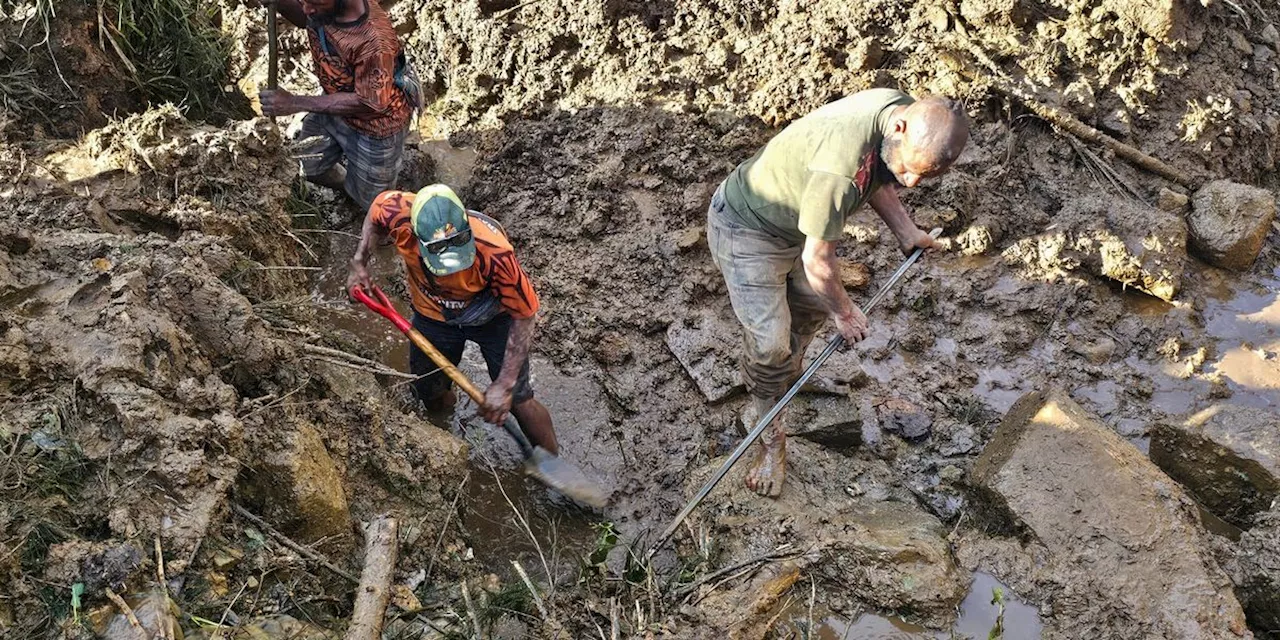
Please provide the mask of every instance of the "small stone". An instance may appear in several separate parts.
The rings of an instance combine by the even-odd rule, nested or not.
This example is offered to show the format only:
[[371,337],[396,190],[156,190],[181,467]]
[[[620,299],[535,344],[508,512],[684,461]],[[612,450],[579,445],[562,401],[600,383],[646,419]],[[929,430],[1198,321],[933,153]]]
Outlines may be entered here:
[[1246,37],[1238,31],[1231,29],[1227,29],[1226,34],[1232,45],[1237,51],[1244,55],[1252,55],[1254,49]]
[[842,259],[840,262],[840,275],[843,286],[847,289],[860,289],[866,287],[870,282],[871,277],[869,268],[865,263]]
[[1254,67],[1259,69],[1267,67],[1276,53],[1269,47],[1262,45],[1256,45],[1253,50]]
[[884,430],[893,433],[906,440],[911,441],[921,440],[931,434],[933,421],[931,416],[925,411],[909,402],[896,398],[891,398],[884,401],[879,407],[879,413]]
[[1131,133],[1130,119],[1127,113],[1123,109],[1118,109],[1103,116],[1099,124],[1107,132],[1118,138],[1127,138]]
[[1194,195],[1192,212],[1187,216],[1188,228],[1188,246],[1194,254],[1214,266],[1235,271],[1247,271],[1258,255],[1275,216],[1276,208],[1275,196],[1267,190],[1224,180],[1215,180],[1205,185]]
[[1269,24],[1261,31],[1260,36],[1262,40],[1276,48],[1280,48],[1280,30],[1278,30],[1274,24]]
[[1167,188],[1161,188],[1157,201],[1157,205],[1161,210],[1173,213],[1184,213],[1189,205],[1190,197]]
[[704,235],[702,225],[696,225],[685,229],[679,233],[676,242],[677,249],[682,252],[687,251],[703,243]]
[[939,477],[942,481],[950,483],[955,483],[961,480],[964,476],[964,472],[960,467],[953,465],[948,465],[939,471]]

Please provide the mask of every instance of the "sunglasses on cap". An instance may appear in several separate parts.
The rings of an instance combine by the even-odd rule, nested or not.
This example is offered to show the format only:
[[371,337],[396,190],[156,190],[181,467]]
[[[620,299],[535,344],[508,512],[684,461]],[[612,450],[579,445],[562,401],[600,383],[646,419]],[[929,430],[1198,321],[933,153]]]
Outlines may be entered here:
[[425,250],[430,253],[436,255],[442,254],[451,247],[461,247],[472,241],[472,230],[468,228],[442,239],[434,240],[425,243]]

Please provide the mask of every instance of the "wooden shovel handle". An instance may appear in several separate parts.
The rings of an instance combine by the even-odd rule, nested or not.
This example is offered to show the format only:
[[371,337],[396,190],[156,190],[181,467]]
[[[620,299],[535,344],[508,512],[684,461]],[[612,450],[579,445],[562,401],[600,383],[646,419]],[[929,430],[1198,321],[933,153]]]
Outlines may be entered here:
[[423,352],[456,384],[478,404],[483,404],[484,393],[470,381],[467,377],[424,336],[412,327],[411,323],[398,313],[385,294],[376,286],[371,289],[373,297],[360,286],[354,286],[350,292],[351,296],[375,312],[391,321],[401,331]]

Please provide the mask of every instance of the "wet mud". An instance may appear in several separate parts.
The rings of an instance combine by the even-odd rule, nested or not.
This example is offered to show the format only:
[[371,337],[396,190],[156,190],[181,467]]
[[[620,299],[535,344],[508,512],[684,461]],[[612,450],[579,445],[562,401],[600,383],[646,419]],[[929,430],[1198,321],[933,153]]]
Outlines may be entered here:
[[[995,588],[1004,590],[1004,638],[1153,638],[1131,612],[1046,569],[1077,550],[983,523],[972,474],[1003,416],[1026,393],[1059,387],[1112,438],[1107,447],[1148,449],[1154,428],[1222,403],[1272,411],[1280,405],[1280,232],[1268,233],[1246,271],[1221,271],[1186,253],[1194,192],[1064,136],[999,88],[1018,82],[1086,123],[1190,173],[1274,189],[1280,126],[1277,10],[1229,3],[1049,2],[870,3],[466,2],[399,0],[388,5],[434,99],[416,124],[401,181],[405,189],[440,180],[505,225],[544,302],[532,359],[535,389],[555,419],[563,452],[613,493],[605,510],[586,511],[520,474],[519,450],[501,430],[482,423],[467,400],[452,417],[427,416],[392,370],[407,370],[407,341],[387,322],[347,300],[343,289],[358,227],[336,194],[298,185],[286,137],[297,122],[258,120],[212,127],[160,108],[114,123],[84,118],[85,137],[0,117],[0,485],[6,493],[0,524],[0,636],[78,638],[70,588],[85,584],[84,609],[114,616],[104,585],[132,597],[154,589],[154,540],[159,537],[186,637],[209,637],[208,620],[247,629],[342,630],[353,587],[237,515],[236,504],[358,574],[357,523],[390,511],[404,531],[396,579],[419,603],[399,608],[392,625],[401,638],[473,633],[460,585],[466,582],[493,637],[659,637],[986,638],[996,623]],[[648,566],[637,561],[711,466],[741,440],[748,404],[735,374],[739,335],[701,229],[714,186],[784,124],[835,97],[874,85],[963,97],[975,125],[970,145],[951,173],[906,195],[921,227],[943,226],[952,250],[923,259],[873,315],[870,339],[836,355],[794,406],[792,475],[776,503],[748,494],[738,469]],[[1264,563],[1274,519],[1218,512],[1186,499],[1177,509],[1183,540],[1249,618],[1230,635],[1265,637],[1275,616],[1275,568]],[[840,252],[855,302],[866,299],[902,259],[873,212],[849,220]],[[233,56],[234,84],[247,89],[265,74],[260,10],[225,6],[223,25],[245,43]],[[282,83],[297,92],[315,91],[300,32],[284,32]],[[67,82],[107,84],[115,72],[106,54],[67,64]],[[373,261],[379,283],[408,312],[395,252],[381,247]],[[551,613],[536,608],[511,561],[528,571]],[[462,366],[481,385],[488,379],[475,352]]]

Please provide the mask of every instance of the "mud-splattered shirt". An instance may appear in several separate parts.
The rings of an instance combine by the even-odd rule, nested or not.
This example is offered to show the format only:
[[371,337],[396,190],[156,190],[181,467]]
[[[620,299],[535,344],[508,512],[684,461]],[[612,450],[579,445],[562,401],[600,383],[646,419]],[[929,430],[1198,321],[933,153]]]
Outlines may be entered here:
[[797,243],[803,243],[807,236],[833,242],[840,239],[846,217],[863,204],[880,186],[894,179],[880,158],[880,147],[894,107],[915,102],[908,94],[893,89],[872,89],[859,92],[824,106],[790,124],[752,157],[738,166],[726,180],[724,192],[725,201],[745,226],[774,234]]
[[441,309],[461,310],[487,287],[498,300],[504,311],[515,319],[527,318],[536,314],[539,308],[539,299],[526,272],[522,268],[505,233],[486,219],[471,212],[468,217],[476,246],[476,260],[469,269],[446,276],[435,276],[429,280],[422,266],[419,241],[412,228],[410,213],[416,193],[389,190],[377,196],[369,211],[374,223],[389,232],[404,263],[414,308],[422,315],[438,321],[446,320]]
[[406,127],[412,114],[412,105],[406,92],[395,83],[395,73],[402,48],[391,21],[376,0],[353,0],[366,2],[367,13],[355,22],[332,22],[325,24],[310,20],[307,30],[310,47],[320,84],[326,94],[354,93],[375,113],[364,116],[347,116],[343,119],[356,131],[378,138],[386,138],[399,132]]

